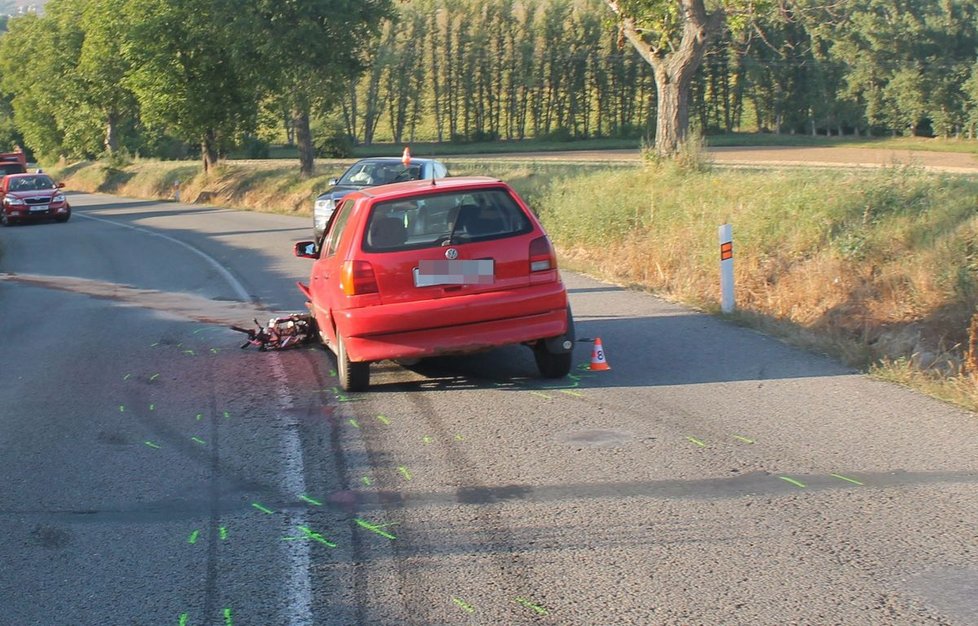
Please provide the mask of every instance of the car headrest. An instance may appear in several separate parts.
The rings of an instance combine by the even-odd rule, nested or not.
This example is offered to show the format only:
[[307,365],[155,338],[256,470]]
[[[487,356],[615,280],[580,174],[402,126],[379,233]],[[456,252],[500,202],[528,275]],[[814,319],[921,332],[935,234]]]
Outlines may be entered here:
[[372,221],[368,234],[367,242],[369,247],[380,249],[393,248],[402,245],[407,239],[407,230],[402,219],[391,217],[384,217]]

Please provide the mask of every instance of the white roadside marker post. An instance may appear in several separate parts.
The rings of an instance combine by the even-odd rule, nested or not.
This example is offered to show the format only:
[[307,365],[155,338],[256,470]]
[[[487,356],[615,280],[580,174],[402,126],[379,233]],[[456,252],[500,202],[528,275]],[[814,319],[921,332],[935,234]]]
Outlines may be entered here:
[[735,307],[734,290],[734,273],[733,256],[732,225],[728,224],[719,226],[720,259],[721,283],[721,311],[726,314],[732,313]]

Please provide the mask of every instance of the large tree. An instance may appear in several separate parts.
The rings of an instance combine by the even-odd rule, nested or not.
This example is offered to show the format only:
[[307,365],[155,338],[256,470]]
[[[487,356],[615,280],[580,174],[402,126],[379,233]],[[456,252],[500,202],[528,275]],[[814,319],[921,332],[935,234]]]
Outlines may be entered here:
[[657,95],[655,150],[658,155],[667,157],[675,154],[686,140],[689,123],[689,96],[693,78],[702,61],[710,40],[718,34],[726,19],[726,11],[723,4],[717,4],[709,11],[704,0],[605,0],[616,16],[621,33],[653,69]]
[[262,70],[255,52],[256,28],[246,16],[248,3],[243,0],[128,0],[126,8],[129,27],[124,48],[127,60],[133,66],[125,81],[137,96],[142,121],[151,127],[165,130],[185,141],[199,143],[205,172],[211,171],[222,150],[230,146],[241,134],[253,130],[257,117]]
[[262,71],[262,85],[285,99],[291,113],[300,159],[300,168],[303,175],[312,174],[314,152],[309,116],[314,112],[324,112],[336,104],[343,95],[343,87],[362,72],[365,49],[373,42],[382,21],[393,13],[390,0],[303,0],[299,2],[284,2],[280,0],[256,0],[249,3],[256,33],[258,61]]

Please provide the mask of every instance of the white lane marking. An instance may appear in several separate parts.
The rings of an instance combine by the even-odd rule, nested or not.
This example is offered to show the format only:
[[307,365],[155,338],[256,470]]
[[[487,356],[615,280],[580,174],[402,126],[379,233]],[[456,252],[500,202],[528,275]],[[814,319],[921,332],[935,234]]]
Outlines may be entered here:
[[[281,623],[291,626],[308,626],[312,624],[312,597],[310,574],[310,551],[308,542],[300,541],[283,542],[287,554],[289,583],[287,585],[288,601],[285,606],[287,614]],[[284,492],[295,497],[305,493],[304,466],[301,444],[298,434],[298,424],[293,416],[286,419],[282,437],[282,446],[285,458],[283,485]],[[227,282],[243,302],[251,302],[251,297],[239,280],[211,256],[187,243],[164,234],[139,227],[76,212],[76,216],[110,224],[160,238],[180,246],[198,255],[214,268]],[[294,408],[294,399],[288,388],[288,379],[280,357],[277,353],[271,352],[267,354],[270,362],[273,376],[277,384],[275,392],[279,405],[285,415],[290,415],[289,409]],[[305,512],[301,510],[288,516],[290,530],[307,524]]]
[[[304,465],[301,445],[298,433],[298,422],[292,410],[295,406],[294,399],[287,386],[287,376],[280,357],[277,353],[273,352],[269,355],[273,376],[278,384],[276,393],[285,418],[282,439],[284,459],[284,488],[286,493],[296,498],[306,492],[306,484],[304,478]],[[288,601],[285,606],[286,613],[281,623],[291,626],[309,626],[314,622],[311,610],[312,597],[311,582],[309,574],[311,556],[310,551],[310,541],[290,541],[284,542],[289,564]],[[289,515],[289,530],[306,525],[306,514],[302,509]]]

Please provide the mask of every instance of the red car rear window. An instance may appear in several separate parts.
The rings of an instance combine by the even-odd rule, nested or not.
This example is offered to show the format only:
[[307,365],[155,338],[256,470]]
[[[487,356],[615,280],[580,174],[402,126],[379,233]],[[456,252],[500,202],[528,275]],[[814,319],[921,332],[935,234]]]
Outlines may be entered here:
[[522,209],[505,190],[498,189],[456,191],[394,201],[380,202],[373,207],[363,243],[363,250],[370,252],[388,252],[496,239],[532,232],[533,225]]

